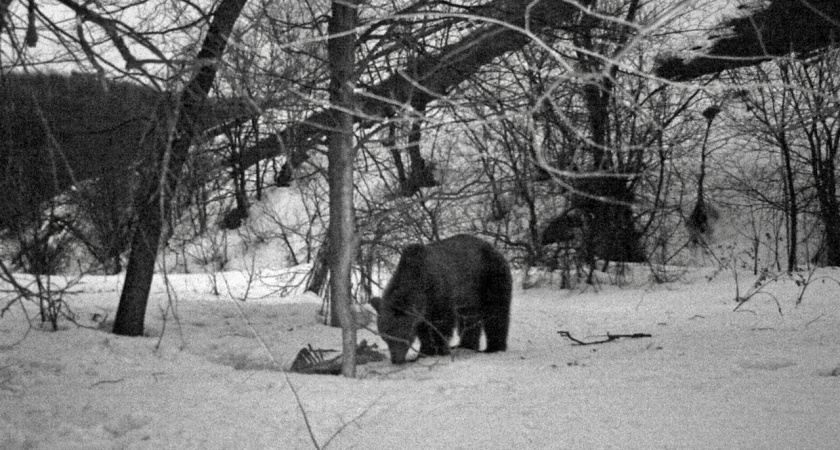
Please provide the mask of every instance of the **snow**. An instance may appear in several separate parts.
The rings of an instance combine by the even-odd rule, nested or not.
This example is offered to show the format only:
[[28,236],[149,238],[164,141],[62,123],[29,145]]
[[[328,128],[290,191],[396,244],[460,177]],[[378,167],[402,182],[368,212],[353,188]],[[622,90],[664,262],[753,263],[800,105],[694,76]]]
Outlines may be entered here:
[[[29,326],[19,305],[0,318],[0,449],[145,449],[316,448],[313,439],[322,447],[341,449],[493,448],[708,448],[827,449],[840,447],[840,283],[839,270],[821,269],[807,287],[801,304],[795,305],[802,287],[784,276],[767,287],[734,313],[735,279],[729,274],[694,268],[670,284],[649,284],[640,273],[626,285],[568,291],[551,286],[515,291],[509,351],[492,355],[457,349],[452,357],[428,358],[397,367],[385,361],[359,366],[359,379],[282,372],[302,346],[340,349],[340,331],[320,324],[320,299],[314,296],[279,297],[268,283],[253,282],[245,302],[247,275],[221,272],[220,295],[213,295],[209,275],[171,275],[171,298],[162,280],[156,279],[147,316],[147,338],[118,337],[95,327],[104,315],[112,319],[119,294],[120,277],[87,276],[67,300],[83,328],[63,320],[59,332]],[[650,333],[652,338],[622,339],[591,346],[572,345],[558,330],[588,342],[612,334]],[[385,346],[372,332],[361,330],[360,338]],[[755,277],[740,273],[741,293]],[[178,317],[163,315],[171,304]]]

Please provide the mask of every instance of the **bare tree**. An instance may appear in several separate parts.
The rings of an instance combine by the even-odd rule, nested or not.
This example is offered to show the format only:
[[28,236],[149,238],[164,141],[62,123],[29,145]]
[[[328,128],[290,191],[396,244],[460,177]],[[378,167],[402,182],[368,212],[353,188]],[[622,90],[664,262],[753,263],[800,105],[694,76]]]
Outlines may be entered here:
[[[424,35],[431,32],[443,35],[443,40],[436,43],[434,52],[424,52],[410,62],[410,70],[396,70],[386,61],[404,47],[401,40],[384,49],[376,48],[377,52],[365,59],[382,61],[383,74],[378,74],[359,99],[357,120],[393,117],[402,110],[403,105],[424,105],[447,94],[495,58],[520,49],[533,40],[531,35],[521,32],[525,28],[549,33],[570,23],[578,10],[574,4],[564,1],[493,0],[476,6],[459,7],[448,2],[432,3],[429,7],[441,7],[444,11],[432,11],[433,20],[441,23],[430,28],[417,27],[415,32]],[[331,115],[328,109],[314,113],[278,133],[263,140],[243,156],[243,162],[250,166],[263,159],[279,156],[287,149],[293,151],[286,163],[294,167],[306,161],[313,144],[322,141],[331,121]],[[415,21],[425,25],[424,13],[415,18],[412,14],[427,5],[422,2],[409,4],[405,11],[390,12],[397,19],[378,19],[378,25],[359,37],[360,43],[370,39],[376,43],[382,26],[386,26],[385,35],[389,36],[407,28],[405,24]],[[466,24],[474,20],[478,22],[471,32],[449,33],[460,24]],[[418,39],[409,34],[402,39]],[[451,20],[451,13],[459,16]],[[402,12],[407,18],[398,17]]]
[[[825,264],[835,266],[840,264],[840,202],[836,196],[839,124],[836,118],[837,103],[834,94],[839,87],[837,78],[838,50],[832,47],[820,52],[805,63],[780,60],[770,65],[733,73],[732,78],[736,83],[748,86],[735,92],[752,121],[739,127],[759,138],[759,142],[769,144],[763,151],[774,156],[770,161],[777,161],[777,188],[783,197],[782,202],[770,197],[760,187],[752,190],[758,200],[767,199],[771,205],[784,212],[786,220],[787,254],[787,271],[793,271],[797,268],[800,216],[807,212],[820,221],[823,235],[822,251]],[[810,209],[806,206],[816,202],[816,209]],[[756,82],[755,87],[749,85]]]
[[159,245],[164,225],[168,222],[171,209],[170,198],[179,185],[182,167],[187,159],[190,147],[200,131],[196,126],[196,121],[214,81],[216,73],[233,27],[245,4],[245,0],[222,0],[215,10],[202,46],[196,57],[197,64],[195,74],[185,88],[178,102],[176,118],[170,124],[166,117],[161,118],[159,133],[164,133],[157,142],[155,160],[146,167],[135,208],[137,212],[137,226],[132,242],[125,280],[114,324],[114,333],[123,335],[136,336],[143,334],[145,314]]
[[351,310],[351,271],[356,258],[357,241],[353,194],[354,190],[353,174],[356,150],[353,135],[354,122],[353,113],[355,106],[354,96],[355,66],[355,40],[354,29],[356,25],[359,3],[348,3],[344,0],[332,0],[332,13],[329,24],[329,62],[331,75],[330,96],[333,125],[328,135],[330,199],[329,254],[331,279],[330,286],[331,302],[341,324],[343,346],[342,375],[355,378],[356,328]]
[[[793,151],[791,139],[796,140],[791,134],[789,129],[792,124],[789,108],[794,93],[788,89],[773,87],[774,83],[781,83],[787,68],[780,68],[776,63],[735,72],[731,75],[737,84],[747,84],[755,82],[768,87],[749,90],[738,90],[734,98],[743,102],[744,110],[739,109],[737,113],[746,115],[751,119],[747,121],[736,120],[736,126],[763,144],[769,144],[759,148],[760,153],[773,152],[770,161],[777,162],[779,178],[775,189],[761,189],[753,190],[753,195],[759,203],[764,203],[771,208],[783,211],[785,218],[787,250],[787,272],[795,271],[798,265],[799,220],[802,191],[799,180],[801,175],[801,160]],[[768,194],[777,191],[780,183],[784,199],[780,202]],[[743,179],[745,185],[755,185],[759,178],[751,180]],[[777,150],[779,158],[774,157]]]

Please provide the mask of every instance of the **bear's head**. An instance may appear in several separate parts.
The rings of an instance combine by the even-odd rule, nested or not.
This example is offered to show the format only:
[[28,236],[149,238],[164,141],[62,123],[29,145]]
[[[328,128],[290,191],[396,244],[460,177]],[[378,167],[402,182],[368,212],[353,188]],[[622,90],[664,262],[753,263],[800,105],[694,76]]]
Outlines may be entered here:
[[372,299],[371,303],[378,315],[377,324],[380,335],[386,343],[390,351],[392,364],[400,364],[406,362],[406,355],[417,333],[418,326],[424,319],[430,288],[433,284],[430,279],[426,248],[421,244],[411,244],[404,249],[394,274],[385,289],[381,299],[377,298]]
[[418,325],[422,320],[422,313],[410,307],[411,303],[407,302],[395,302],[393,292],[386,292],[385,298],[371,298],[371,304],[377,312],[377,325],[379,334],[387,344],[393,364],[401,364],[406,362],[406,355],[416,335]]

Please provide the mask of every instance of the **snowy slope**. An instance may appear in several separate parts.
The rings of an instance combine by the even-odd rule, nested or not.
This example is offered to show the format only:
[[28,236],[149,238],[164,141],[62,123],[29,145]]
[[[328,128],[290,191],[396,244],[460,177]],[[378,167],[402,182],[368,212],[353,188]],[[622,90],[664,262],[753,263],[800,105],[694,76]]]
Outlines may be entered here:
[[[811,281],[800,306],[794,306],[800,288],[790,280],[771,283],[765,291],[735,312],[733,276],[722,274],[707,282],[708,269],[697,269],[671,285],[648,285],[640,278],[629,287],[604,286],[599,292],[562,291],[552,287],[515,292],[509,352],[490,355],[457,350],[453,358],[427,358],[401,367],[382,362],[360,366],[360,379],[276,372],[276,365],[287,366],[301,347],[340,348],[340,331],[319,324],[317,296],[278,297],[265,285],[254,285],[246,301],[230,300],[244,296],[244,277],[224,272],[223,295],[212,296],[207,275],[173,275],[178,319],[161,320],[169,301],[158,279],[148,313],[149,338],[126,338],[66,324],[58,333],[28,328],[20,308],[14,306],[0,321],[0,448],[145,449],[315,448],[314,439],[319,446],[338,449],[515,448],[711,448],[828,449],[840,447],[840,284],[840,270],[823,270],[817,274],[831,279]],[[96,325],[93,314],[113,316],[119,292],[117,278],[87,277],[81,292],[68,301],[82,324]],[[557,333],[561,330],[588,341],[607,334],[651,333],[652,338],[622,339],[594,346],[577,346]],[[742,293],[754,277],[741,273]],[[359,337],[384,344],[365,330]],[[294,391],[298,395],[307,420],[296,402]]]

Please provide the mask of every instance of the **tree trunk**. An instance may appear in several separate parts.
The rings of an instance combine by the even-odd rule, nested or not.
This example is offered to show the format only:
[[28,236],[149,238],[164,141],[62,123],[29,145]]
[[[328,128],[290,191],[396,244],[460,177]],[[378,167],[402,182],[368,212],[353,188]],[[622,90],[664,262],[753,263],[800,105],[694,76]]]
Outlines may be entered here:
[[798,207],[795,188],[795,175],[793,171],[792,162],[791,150],[788,144],[786,136],[782,132],[778,139],[784,163],[785,189],[787,196],[788,238],[787,270],[789,274],[797,269],[798,237]]
[[[137,204],[137,227],[132,238],[131,249],[126,270],[126,274],[112,332],[119,335],[134,336],[139,336],[143,334],[145,313],[154,271],[154,266],[157,254],[158,242],[162,228],[159,200],[154,193],[143,195],[150,200],[148,204],[143,205]],[[150,188],[157,191],[156,187]]]
[[330,210],[329,238],[330,242],[330,297],[333,310],[337,312],[342,329],[342,376],[355,378],[356,329],[351,310],[351,279],[352,265],[355,260],[356,240],[355,233],[353,168],[355,157],[353,134],[354,116],[349,112],[354,109],[353,95],[355,72],[355,35],[351,32],[355,26],[358,3],[352,5],[345,0],[333,0],[329,27],[328,55],[331,74],[330,97],[333,107],[331,111],[333,119],[328,138],[328,166]]
[[310,278],[305,291],[312,292],[319,296],[325,293],[325,286],[329,277],[329,233],[326,240],[319,248],[314,260]]
[[194,138],[200,131],[196,122],[216,75],[218,63],[225,50],[230,33],[247,0],[222,0],[213,15],[211,23],[196,62],[199,66],[194,77],[185,88],[180,100],[180,110],[170,146],[168,138],[158,145],[154,170],[148,171],[153,177],[146,177],[136,205],[138,225],[133,238],[125,280],[116,315],[113,332],[120,335],[136,336],[143,335],[145,312],[154,271],[155,261],[164,223],[168,223],[169,207],[170,200],[178,186],[182,167],[188,156],[188,152]]
[[840,267],[840,205],[836,193],[836,170],[833,158],[829,157],[824,159],[815,158],[813,164],[817,164],[815,185],[820,208],[820,217],[824,228],[825,238],[826,266]]

